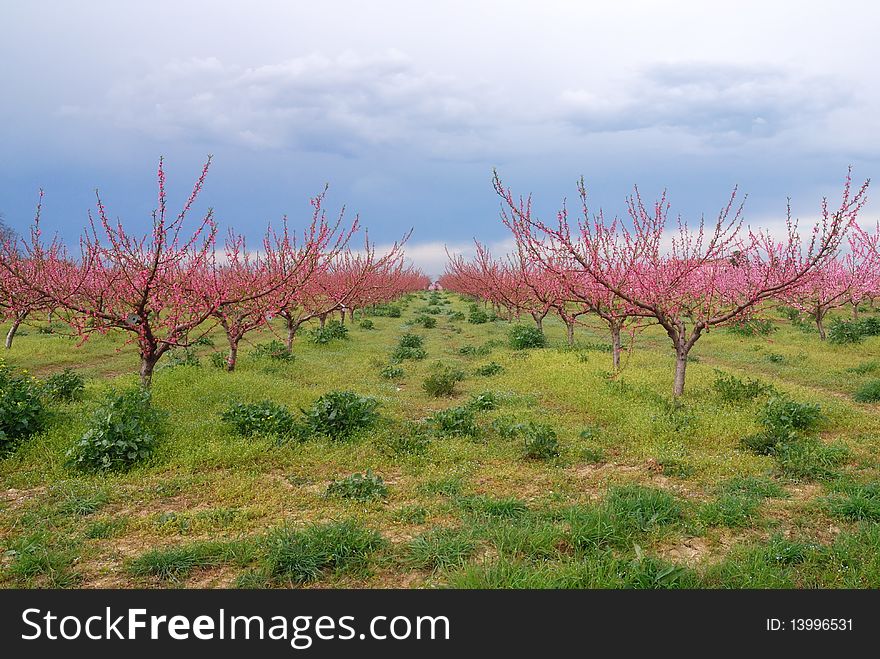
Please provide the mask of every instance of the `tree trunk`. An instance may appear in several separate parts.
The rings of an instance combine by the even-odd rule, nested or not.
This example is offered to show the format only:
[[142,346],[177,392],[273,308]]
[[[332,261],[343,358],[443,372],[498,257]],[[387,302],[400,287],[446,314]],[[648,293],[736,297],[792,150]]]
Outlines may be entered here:
[[575,324],[573,320],[566,322],[567,332],[567,342],[569,347],[574,347],[574,334]]
[[320,314],[319,317],[320,328],[323,329],[325,328],[327,318],[327,314],[325,312],[324,314]]
[[673,391],[673,396],[677,398],[683,394],[685,383],[688,351],[682,347],[678,347],[676,350],[676,362],[675,377]]
[[852,307],[852,316],[853,320],[858,320],[859,316],[859,306],[858,302],[853,302],[851,303]]
[[11,349],[15,335],[26,315],[27,314],[20,316],[16,315],[10,328],[7,334],[5,342],[5,347],[7,350]]
[[543,316],[536,313],[531,313],[532,316],[536,324],[536,326],[543,334]]
[[621,335],[621,323],[617,321],[612,321],[610,324],[611,335],[612,339],[612,350],[613,372],[616,373],[620,370]]
[[229,353],[227,359],[227,364],[226,368],[227,372],[234,372],[237,360],[237,354],[239,339],[229,339]]
[[352,308],[349,309],[349,320],[351,324],[354,324],[355,317],[354,319],[355,310],[353,306]]
[[346,311],[344,308],[339,310],[341,324],[345,324],[346,315]]
[[826,333],[824,325],[824,321],[825,311],[817,311],[815,315],[815,320],[816,324],[819,334],[820,340],[826,340]]
[[141,354],[141,366],[140,371],[141,383],[144,388],[150,388],[153,374],[155,366],[159,358],[155,354],[145,355]]
[[288,352],[292,352],[292,346],[294,337],[297,329],[298,329],[299,323],[295,323],[292,317],[288,317],[285,319],[286,321],[287,336],[286,341],[286,348]]

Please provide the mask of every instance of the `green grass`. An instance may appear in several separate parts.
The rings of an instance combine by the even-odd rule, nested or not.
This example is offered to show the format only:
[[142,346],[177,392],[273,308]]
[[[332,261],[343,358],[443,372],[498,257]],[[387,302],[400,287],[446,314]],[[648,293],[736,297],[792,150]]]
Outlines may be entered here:
[[[210,355],[225,348],[222,332],[193,350],[201,366],[165,367],[154,374],[153,404],[165,414],[164,432],[151,458],[125,473],[95,474],[72,471],[64,457],[107,392],[137,384],[137,359],[122,335],[95,336],[82,345],[60,334],[29,331],[3,356],[10,366],[41,378],[71,368],[86,378],[81,400],[50,402],[48,426],[0,460],[0,587],[280,586],[310,584],[345,587],[816,587],[880,587],[880,568],[869,553],[878,542],[880,461],[880,409],[858,393],[876,385],[880,337],[867,337],[857,348],[823,342],[782,318],[768,337],[712,331],[699,341],[688,366],[686,395],[680,402],[670,398],[673,361],[668,337],[656,326],[640,332],[620,374],[612,377],[607,327],[587,318],[569,350],[563,324],[550,316],[543,322],[547,348],[511,349],[506,320],[469,324],[469,302],[444,293],[436,326],[428,330],[410,325],[429,306],[427,294],[397,302],[401,316],[371,315],[372,330],[351,326],[347,340],[316,344],[303,327],[290,360],[269,359],[256,348],[284,335],[281,323],[245,339],[234,374],[211,366]],[[331,431],[280,444],[273,435],[241,435],[220,417],[229,407],[271,401],[298,418],[333,390],[376,400],[379,418],[339,442]],[[764,431],[760,415],[772,396],[808,407],[775,406],[773,414],[819,408],[822,419],[762,454],[742,449],[741,440]],[[326,494],[332,482],[369,470],[383,481],[386,496],[365,501]],[[523,459],[524,438],[514,430],[531,424],[550,427],[558,440],[557,455],[545,460]],[[421,387],[439,362],[464,373],[448,397],[435,398]],[[402,364],[388,362],[406,334],[403,347]],[[387,366],[405,370],[382,378]]]

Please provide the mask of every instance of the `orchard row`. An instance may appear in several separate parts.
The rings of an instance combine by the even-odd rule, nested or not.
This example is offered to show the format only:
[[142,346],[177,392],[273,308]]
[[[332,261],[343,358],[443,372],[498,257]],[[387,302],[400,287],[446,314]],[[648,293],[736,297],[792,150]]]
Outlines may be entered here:
[[676,356],[673,394],[683,394],[689,353],[700,338],[714,327],[750,321],[764,301],[782,303],[811,315],[823,340],[825,336],[824,319],[830,310],[849,304],[856,314],[860,304],[880,294],[880,224],[872,231],[866,231],[856,222],[866,199],[868,181],[854,191],[848,172],[839,206],[833,210],[823,198],[819,220],[802,236],[789,204],[785,230],[780,238],[769,230],[747,227],[743,220],[743,205],[735,189],[713,222],[701,221],[694,227],[679,218],[670,222],[668,202],[665,193],[653,204],[645,204],[637,188],[627,200],[625,220],[590,210],[584,181],[579,182],[580,216],[573,220],[564,204],[554,223],[542,221],[533,214],[531,198],[516,198],[495,174],[494,186],[502,201],[501,218],[513,235],[516,247],[512,255],[496,259],[478,242],[474,260],[453,256],[439,284],[450,290],[483,299],[511,316],[527,311],[540,329],[546,315],[556,313],[567,327],[570,343],[579,318],[592,313],[606,322],[611,333],[613,368],[620,369],[621,332],[633,333],[650,323],[660,324],[670,339]]

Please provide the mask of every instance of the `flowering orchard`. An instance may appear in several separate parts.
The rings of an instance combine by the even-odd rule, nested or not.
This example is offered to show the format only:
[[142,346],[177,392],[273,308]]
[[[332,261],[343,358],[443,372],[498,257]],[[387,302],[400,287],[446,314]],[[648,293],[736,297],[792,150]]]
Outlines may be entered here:
[[138,236],[110,218],[100,196],[79,241],[79,253],[73,256],[59,240],[45,241],[40,230],[40,204],[28,238],[4,237],[0,250],[0,310],[13,321],[5,346],[11,348],[16,329],[37,310],[53,313],[84,341],[93,333],[126,332],[139,350],[141,384],[149,387],[156,364],[170,349],[189,346],[220,324],[228,341],[227,369],[235,369],[239,343],[248,333],[266,326],[273,317],[281,316],[287,323],[289,351],[297,328],[309,318],[325,319],[334,312],[353,314],[355,309],[397,298],[405,292],[426,288],[431,280],[403,263],[405,237],[382,254],[367,239],[362,250],[351,249],[352,237],[360,230],[358,218],[346,224],[344,208],[335,220],[329,220],[324,207],[326,189],[313,199],[311,221],[297,234],[285,217],[279,230],[268,226],[259,251],[249,252],[244,237],[231,231],[222,248],[217,247],[217,225],[211,209],[189,228],[185,222],[202,189],[211,164],[209,157],[182,208],[176,215],[167,208],[165,172],[161,158],[157,172],[158,196],[150,233]]
[[822,199],[820,217],[804,239],[789,207],[785,234],[780,241],[767,230],[748,227],[743,222],[743,206],[736,188],[713,221],[690,225],[680,217],[670,221],[670,206],[665,193],[652,203],[645,203],[637,187],[626,201],[626,218],[607,216],[602,210],[591,212],[583,179],[578,184],[580,215],[573,220],[564,204],[554,222],[546,222],[533,215],[531,198],[516,197],[495,173],[494,186],[502,201],[501,217],[516,241],[516,256],[494,260],[479,243],[475,260],[452,257],[440,282],[443,287],[485,300],[513,315],[525,311],[532,315],[539,328],[545,315],[553,309],[567,325],[570,343],[577,320],[592,313],[606,321],[612,338],[614,370],[620,367],[621,329],[655,322],[668,334],[675,356],[673,395],[680,396],[684,391],[689,352],[704,334],[716,327],[741,321],[767,300],[793,305],[811,315],[824,339],[823,317],[830,309],[874,297],[878,287],[878,235],[861,230],[856,221],[866,199],[868,180],[855,189],[848,172],[839,204],[833,208]]

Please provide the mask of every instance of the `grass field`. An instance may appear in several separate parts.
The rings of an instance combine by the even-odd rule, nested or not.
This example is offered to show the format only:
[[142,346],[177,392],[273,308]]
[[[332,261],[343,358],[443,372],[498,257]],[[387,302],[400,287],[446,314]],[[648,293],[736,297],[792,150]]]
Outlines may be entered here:
[[[49,427],[0,460],[0,583],[6,587],[603,587],[880,587],[880,405],[854,402],[854,392],[880,375],[880,336],[856,345],[834,345],[768,311],[778,329],[767,336],[745,337],[720,329],[706,336],[695,347],[683,401],[670,400],[673,359],[668,340],[655,326],[640,333],[619,377],[611,378],[607,337],[598,324],[578,329],[576,348],[565,347],[564,325],[547,319],[548,348],[515,351],[507,346],[508,322],[476,324],[450,318],[449,310],[468,313],[467,301],[444,293],[434,329],[406,325],[425,312],[428,293],[404,301],[402,318],[372,317],[373,330],[350,324],[348,339],[317,346],[302,330],[291,363],[253,356],[245,345],[235,374],[211,366],[208,355],[223,348],[222,334],[198,350],[201,365],[160,368],[153,379],[153,403],[166,414],[161,442],[150,461],[126,473],[89,476],[67,467],[65,453],[83,433],[91,413],[109,389],[136,385],[135,351],[118,337],[95,337],[79,348],[75,339],[26,328],[5,357],[10,366],[42,377],[71,366],[88,378],[84,399],[52,405]],[[332,390],[350,390],[379,400],[379,422],[345,442],[318,438],[280,443],[271,437],[240,437],[219,416],[231,403],[272,400],[296,413]],[[743,380],[758,379],[797,401],[822,406],[816,442],[762,456],[742,447],[741,440],[760,431],[759,417],[770,393],[739,401],[725,400],[714,386],[719,370]],[[380,374],[405,331],[424,336],[427,357],[403,360],[392,380]],[[429,397],[422,385],[440,361],[466,373],[452,397]],[[531,422],[550,426],[558,439],[558,456],[526,457]],[[361,500],[339,496],[355,490],[330,484],[370,469],[376,498]],[[458,436],[424,420],[441,410],[470,406],[474,418],[462,411]],[[476,374],[492,361],[502,368],[493,375]],[[274,338],[267,332],[249,338],[251,346]]]

